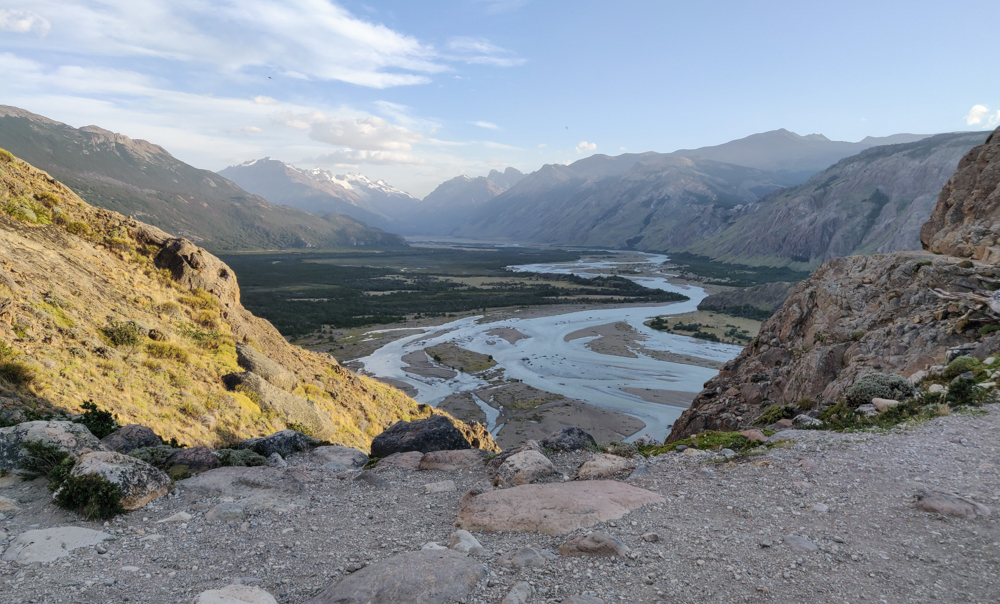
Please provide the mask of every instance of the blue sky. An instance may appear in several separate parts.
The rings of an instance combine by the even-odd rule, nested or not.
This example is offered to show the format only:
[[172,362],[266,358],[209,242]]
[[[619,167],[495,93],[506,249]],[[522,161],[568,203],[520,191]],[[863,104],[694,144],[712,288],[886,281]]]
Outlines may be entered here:
[[266,155],[302,166],[361,172],[422,196],[442,181],[462,173],[477,175],[509,165],[530,172],[545,163],[569,162],[591,154],[671,150],[715,144],[777,127],[846,141],[901,132],[929,133],[990,128],[1000,125],[1000,78],[996,78],[995,22],[982,2],[767,2],[715,2],[544,0],[339,1],[319,0],[31,0],[0,0],[0,103],[15,105],[78,127],[93,124],[161,144],[183,161],[212,170]]

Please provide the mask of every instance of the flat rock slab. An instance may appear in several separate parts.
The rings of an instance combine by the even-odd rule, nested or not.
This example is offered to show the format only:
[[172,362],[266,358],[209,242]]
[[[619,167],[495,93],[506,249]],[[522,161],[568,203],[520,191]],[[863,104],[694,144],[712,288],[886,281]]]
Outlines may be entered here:
[[346,577],[309,600],[306,604],[446,604],[464,599],[486,575],[485,567],[466,555],[450,550],[422,550],[399,554],[370,565]]
[[421,458],[418,469],[422,471],[436,470],[441,471],[452,471],[464,468],[482,466],[488,452],[482,449],[464,449],[466,450],[436,451],[427,453]]
[[334,446],[322,446],[317,448],[312,451],[312,457],[321,463],[328,464],[335,463],[340,465],[347,469],[360,469],[369,462],[369,456],[359,450],[342,446],[332,445]]
[[595,455],[580,466],[577,477],[583,480],[588,480],[608,478],[620,472],[624,472],[633,468],[636,465],[629,459],[619,456],[602,453]]
[[423,457],[424,453],[417,451],[409,451],[411,452],[395,453],[379,460],[376,464],[375,468],[394,467],[399,467],[414,470],[418,470]]
[[90,547],[110,538],[109,534],[103,532],[77,527],[57,527],[53,528],[27,531],[19,535],[7,549],[2,556],[3,561],[13,561],[23,564],[42,562],[50,562],[68,555],[72,550],[83,547]]
[[457,526],[466,530],[537,532],[554,535],[566,534],[578,529],[591,527],[601,522],[618,519],[631,511],[646,505],[665,502],[664,498],[647,490],[614,481],[576,482],[522,485],[516,487],[484,493],[469,500],[458,514]]
[[259,588],[247,585],[233,584],[217,590],[209,590],[201,593],[193,604],[277,604],[275,598],[269,593]]
[[917,494],[916,506],[919,510],[962,518],[988,517],[991,513],[991,508],[953,493],[941,491],[923,491]]

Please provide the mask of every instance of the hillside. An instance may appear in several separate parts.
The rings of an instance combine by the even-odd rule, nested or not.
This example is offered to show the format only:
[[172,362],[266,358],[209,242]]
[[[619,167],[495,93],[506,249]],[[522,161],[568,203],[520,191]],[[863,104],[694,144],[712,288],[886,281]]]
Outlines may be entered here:
[[414,198],[382,181],[373,182],[362,174],[335,175],[328,171],[319,169],[305,170],[277,160],[264,158],[229,167],[218,173],[222,176],[229,179],[244,189],[262,197],[273,203],[290,206],[320,216],[330,213],[340,214],[351,217],[373,226],[395,229],[401,225],[398,216],[409,209],[416,202]]
[[918,142],[875,147],[840,161],[812,177],[803,185],[779,191],[743,208],[723,232],[691,246],[687,250],[725,261],[811,269],[829,259],[857,254],[885,253],[897,250],[920,249],[919,230],[931,213],[938,194],[964,154],[985,139],[985,133],[955,133],[933,136]]
[[[242,308],[236,276],[224,263],[194,244],[112,211],[92,207],[55,179],[3,151],[0,155],[0,272],[0,420],[8,423],[54,410],[77,412],[88,399],[118,414],[123,423],[140,423],[187,444],[222,444],[292,426],[332,441],[366,448],[372,437],[396,420],[426,413],[399,391],[344,369],[331,357],[293,347],[269,324]],[[250,367],[256,374],[238,373]]]
[[778,311],[762,325],[757,339],[711,379],[675,424],[669,440],[676,440],[709,429],[733,430],[754,424],[772,404],[786,414],[834,412],[850,388],[866,375],[875,372],[899,375],[916,383],[937,377],[938,386],[954,387],[953,375],[943,374],[941,366],[960,354],[971,355],[979,361],[970,361],[977,382],[983,382],[997,369],[978,363],[1000,352],[1000,336],[996,335],[1000,319],[993,292],[1000,277],[997,222],[1000,193],[1000,130],[991,133],[985,143],[968,151],[938,197],[934,211],[920,233],[925,251],[900,251],[888,254],[840,258],[823,263],[814,275],[798,284]]
[[653,153],[614,156],[597,155],[566,165],[547,165],[526,177],[508,191],[482,206],[455,234],[469,237],[649,250],[682,249],[721,230],[732,215],[745,205],[791,182],[775,173],[707,160],[676,157]]
[[925,138],[929,135],[900,134],[884,137],[867,137],[859,142],[833,141],[821,134],[800,135],[784,129],[755,134],[719,145],[674,151],[671,155],[707,159],[786,174],[798,184],[805,181],[808,177],[828,167],[841,159],[875,146],[912,142]]
[[487,176],[472,177],[461,175],[441,184],[410,211],[406,218],[407,224],[403,232],[433,235],[445,235],[450,233],[476,212],[477,209],[514,186],[526,176],[513,167],[508,167],[503,173],[492,169]]
[[256,195],[251,195],[228,180],[209,171],[197,169],[174,158],[162,147],[93,126],[78,129],[14,107],[0,106],[0,146],[56,177],[89,203],[131,216],[215,250],[264,249],[306,247],[334,248],[363,246],[394,247],[406,245],[400,237],[366,226],[346,216],[326,215],[320,219],[295,209],[275,205]]

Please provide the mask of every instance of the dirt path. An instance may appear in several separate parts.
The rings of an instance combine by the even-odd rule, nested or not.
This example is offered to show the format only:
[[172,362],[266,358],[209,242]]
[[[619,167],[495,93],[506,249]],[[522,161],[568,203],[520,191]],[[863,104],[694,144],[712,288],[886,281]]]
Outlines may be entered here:
[[[619,539],[633,554],[624,558],[556,558],[538,570],[501,567],[498,555],[530,544],[554,550],[581,531],[564,537],[527,533],[476,533],[486,552],[473,556],[490,571],[467,602],[498,603],[518,581],[532,581],[537,591],[530,603],[555,602],[570,594],[591,593],[607,602],[883,603],[964,602],[996,603],[1000,586],[1000,406],[993,405],[985,415],[950,415],[906,431],[883,434],[808,433],[788,448],[774,448],[765,455],[721,464],[677,453],[664,454],[649,461],[650,476],[632,483],[663,495],[666,501],[594,527]],[[115,538],[100,547],[82,547],[53,562],[25,565],[0,561],[0,584],[4,602],[75,602],[190,603],[197,593],[240,581],[268,590],[282,603],[301,603],[354,568],[419,548],[427,541],[448,542],[464,491],[486,477],[480,467],[451,472],[375,471],[388,485],[368,487],[313,463],[308,456],[292,457],[281,488],[256,488],[257,499],[246,520],[210,521],[205,514],[227,497],[180,487],[175,493],[102,527],[52,507],[50,494],[41,481],[21,482],[12,476],[0,480],[0,495],[14,500],[20,511],[3,511],[0,542],[7,542],[28,529],[70,525],[114,532]],[[914,508],[914,494],[928,488],[952,490],[995,508],[990,518],[964,519],[934,515]],[[570,475],[589,452],[553,455],[558,470]],[[423,484],[453,479],[454,491],[427,495]],[[816,545],[815,552],[792,549],[790,534]],[[183,511],[193,516],[187,521],[155,523]],[[642,538],[656,532],[657,542]]]

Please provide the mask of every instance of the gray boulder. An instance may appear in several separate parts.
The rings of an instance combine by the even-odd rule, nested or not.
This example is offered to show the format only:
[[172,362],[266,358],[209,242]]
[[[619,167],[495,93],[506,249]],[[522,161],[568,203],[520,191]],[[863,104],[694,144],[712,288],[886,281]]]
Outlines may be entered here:
[[383,458],[396,453],[415,451],[426,453],[434,451],[468,449],[473,448],[448,417],[438,415],[434,415],[428,418],[411,422],[399,421],[374,438],[371,449],[371,456]]
[[171,480],[164,472],[134,457],[111,451],[97,451],[81,455],[71,472],[72,477],[93,474],[99,474],[109,481],[118,485],[122,495],[122,507],[126,510],[134,510],[142,507],[150,501],[167,494]]
[[331,470],[336,468],[329,464],[335,464],[346,469],[356,469],[364,467],[369,461],[369,456],[359,450],[347,447],[334,445],[335,446],[322,446],[315,448],[312,452],[313,459],[323,464]]
[[186,471],[193,474],[213,469],[221,466],[221,463],[213,450],[203,446],[199,446],[179,450],[166,460],[166,466],[170,472],[177,471],[181,472]]
[[262,353],[243,343],[236,343],[237,361],[240,367],[247,371],[255,373],[273,385],[287,391],[293,390],[299,379],[291,372]]
[[32,421],[5,428],[0,428],[0,470],[17,470],[25,455],[21,445],[33,441],[39,441],[77,457],[86,452],[107,450],[105,446],[82,424],[65,421]]
[[105,437],[101,441],[108,449],[122,453],[129,453],[134,450],[149,447],[155,447],[163,444],[159,436],[151,429],[145,426],[134,424],[130,424],[125,426]]
[[324,443],[320,440],[306,435],[298,431],[285,429],[265,437],[256,437],[244,440],[237,445],[238,449],[249,449],[265,457],[269,457],[276,452],[284,458],[296,452],[310,451]]
[[374,603],[443,604],[464,600],[486,575],[485,567],[466,555],[450,550],[429,549],[412,552],[405,552],[367,566],[349,575],[312,598],[305,604],[369,604]]
[[540,444],[543,448],[556,451],[574,451],[584,449],[590,446],[596,446],[596,441],[590,434],[575,426],[568,426],[542,440]]

